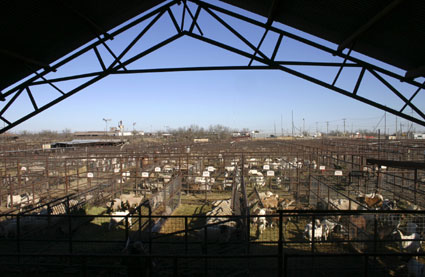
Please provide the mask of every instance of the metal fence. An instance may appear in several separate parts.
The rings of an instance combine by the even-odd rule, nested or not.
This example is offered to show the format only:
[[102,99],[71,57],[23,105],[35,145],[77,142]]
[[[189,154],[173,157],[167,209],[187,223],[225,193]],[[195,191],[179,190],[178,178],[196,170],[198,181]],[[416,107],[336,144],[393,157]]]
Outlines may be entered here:
[[[194,272],[202,272],[206,275],[225,274],[231,272],[249,273],[256,276],[266,269],[269,275],[292,276],[309,275],[307,271],[342,273],[351,269],[359,274],[381,272],[383,276],[393,271],[398,276],[407,276],[406,269],[411,256],[423,256],[420,244],[423,239],[419,234],[423,233],[425,228],[425,212],[421,211],[297,211],[280,211],[275,215],[249,216],[245,220],[251,223],[245,228],[241,228],[242,216],[222,216],[213,224],[206,224],[208,216],[177,216],[153,215],[146,201],[132,213],[122,218],[119,226],[110,226],[112,215],[80,215],[76,214],[62,215],[2,215],[6,220],[2,221],[2,230],[8,230],[7,236],[0,239],[0,254],[2,263],[18,261],[24,264],[44,264],[37,257],[53,255],[73,258],[64,270],[70,270],[74,264],[78,270],[96,270],[96,264],[103,262],[98,253],[105,253],[105,262],[109,255],[121,254],[130,242],[140,242],[141,248],[137,254],[150,265],[150,275],[189,275]],[[324,219],[338,224],[340,228],[333,228],[325,238],[323,228],[316,228],[324,224]],[[120,257],[116,270],[126,269],[125,257]],[[259,222],[264,218],[268,223],[264,231],[259,232]],[[417,243],[419,252],[405,247]],[[415,224],[415,231],[411,229],[411,224]],[[419,236],[411,236],[413,231]],[[403,236],[397,236],[399,230]],[[308,226],[312,229],[309,235]],[[53,256],[45,261],[54,259]],[[347,259],[341,259],[345,255]]]

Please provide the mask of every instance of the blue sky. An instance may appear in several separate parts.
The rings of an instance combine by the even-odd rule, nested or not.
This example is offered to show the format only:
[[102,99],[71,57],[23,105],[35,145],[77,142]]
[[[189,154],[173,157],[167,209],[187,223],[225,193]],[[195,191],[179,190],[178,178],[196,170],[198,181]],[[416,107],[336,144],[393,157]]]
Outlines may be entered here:
[[[66,128],[73,130],[104,130],[105,124],[102,118],[112,119],[108,126],[116,126],[118,121],[122,120],[126,129],[132,130],[134,121],[138,130],[151,131],[163,130],[167,127],[174,128],[196,124],[203,127],[219,124],[239,129],[248,128],[270,133],[274,131],[274,124],[279,134],[282,127],[285,132],[291,131],[291,112],[294,111],[294,122],[297,128],[302,128],[304,119],[306,130],[314,131],[317,126],[320,131],[326,131],[326,122],[329,121],[329,130],[343,129],[343,118],[346,118],[346,130],[384,128],[384,121],[377,125],[385,112],[372,107],[281,71],[223,71],[137,74],[110,76],[91,86],[13,129],[15,133],[23,130],[38,131],[47,129],[60,131]],[[130,65],[129,69],[195,66],[228,65],[247,65],[248,59],[188,37],[183,37]],[[341,59],[285,37],[275,60],[341,62]],[[129,53],[124,58],[128,58],[177,33],[166,13]],[[249,48],[206,13],[201,13],[199,23],[206,36],[250,52]],[[394,107],[401,107],[401,103],[367,73],[358,94]],[[47,76],[51,78],[101,70],[94,53],[88,53]],[[226,16],[222,17],[255,45],[261,39],[262,29]],[[134,27],[107,43],[116,54],[120,53],[130,41],[149,21]],[[310,68],[289,67],[331,83],[339,68]],[[59,93],[44,85],[32,88],[39,105],[53,99]],[[360,69],[344,69],[337,85],[352,90]],[[6,118],[16,118],[32,108],[28,98],[16,101],[16,108],[6,113]],[[338,46],[275,22],[275,26],[321,43],[334,49]],[[269,33],[261,49],[266,54],[271,54],[278,36],[274,33]],[[266,19],[215,1],[210,1],[261,21]],[[395,81],[393,85],[406,92],[407,98],[414,91],[414,87]],[[402,71],[354,53],[353,55],[404,75]],[[57,82],[60,89],[69,90],[82,81]],[[387,129],[395,130],[395,117],[387,113]],[[425,109],[425,96],[422,92],[414,102],[423,110]],[[99,49],[107,64],[113,60],[101,46]],[[181,6],[176,6],[173,11],[180,23]],[[403,129],[411,124],[402,119]],[[414,123],[413,128],[424,129]]]

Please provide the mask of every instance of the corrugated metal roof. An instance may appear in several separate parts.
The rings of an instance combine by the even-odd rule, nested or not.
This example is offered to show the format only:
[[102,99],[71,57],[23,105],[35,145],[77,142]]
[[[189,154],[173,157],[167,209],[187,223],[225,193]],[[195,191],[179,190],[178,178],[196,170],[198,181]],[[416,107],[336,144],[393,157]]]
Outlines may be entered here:
[[[30,1],[16,0],[14,1],[0,1],[0,35],[2,42],[0,49],[0,73],[2,77],[0,83],[0,90],[12,84],[33,73],[30,69],[37,70],[44,67],[35,65],[39,63],[48,65],[90,41],[96,37],[162,2],[162,0],[140,0],[110,1],[94,0],[52,1],[34,0]],[[35,62],[31,65],[24,62],[18,56],[29,59]]]
[[[0,91],[33,73],[31,69],[37,70],[57,60],[105,32],[164,1],[160,0],[144,0],[108,1],[95,0],[49,1],[34,0],[30,1],[0,1],[0,35],[2,42],[0,49],[0,80]],[[354,50],[361,53],[405,70],[412,70],[425,66],[425,52],[423,48],[425,44],[425,0],[411,0],[407,1],[395,0],[290,0],[281,1],[276,0],[279,4],[274,14],[274,20],[335,43],[340,44],[360,29],[378,14],[395,2],[401,2],[357,38]],[[223,1],[258,14],[268,17],[274,0],[223,0]],[[22,61],[22,58],[33,61],[32,65]]]
[[[290,0],[281,1],[277,0],[279,3],[274,14],[274,20],[329,41],[339,45],[387,9],[388,11],[366,30],[356,38],[353,50],[368,56],[405,70],[413,70],[425,66],[425,53],[424,49],[425,43],[425,1],[419,0],[410,0],[406,1],[398,0]],[[234,0],[221,0],[223,1],[258,14],[268,17],[274,0],[265,0],[261,1],[251,0],[238,1]]]
[[122,142],[122,140],[118,139],[109,139],[105,140],[97,139],[74,139],[76,140],[62,142],[58,142],[51,144],[54,145],[60,145],[58,144],[64,145],[68,145],[72,146],[72,145],[91,144],[106,144],[111,143],[113,144]]

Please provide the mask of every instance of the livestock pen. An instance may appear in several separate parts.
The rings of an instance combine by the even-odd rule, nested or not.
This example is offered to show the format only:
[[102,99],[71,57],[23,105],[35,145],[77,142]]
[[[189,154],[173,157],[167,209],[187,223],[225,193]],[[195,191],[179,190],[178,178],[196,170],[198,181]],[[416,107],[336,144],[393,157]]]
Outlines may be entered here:
[[[419,211],[402,212],[388,211],[309,211],[302,210],[279,211],[274,215],[264,216],[277,221],[276,227],[258,238],[252,235],[244,236],[238,226],[232,229],[228,240],[224,241],[213,232],[214,224],[206,224],[207,219],[215,216],[195,215],[187,216],[144,214],[141,207],[136,213],[126,216],[123,227],[110,232],[105,224],[111,219],[111,215],[50,215],[50,225],[60,221],[64,232],[58,235],[55,230],[46,230],[28,235],[18,223],[14,226],[18,229],[15,236],[2,240],[2,248],[1,255],[9,255],[3,262],[34,266],[41,271],[59,257],[65,257],[54,266],[64,269],[73,268],[74,272],[90,271],[96,263],[85,264],[81,261],[93,261],[102,256],[119,256],[110,265],[125,271],[125,265],[122,260],[128,258],[121,254],[129,242],[140,241],[143,248],[137,256],[148,261],[153,277],[174,271],[178,275],[199,272],[215,275],[237,272],[255,275],[266,270],[271,275],[280,273],[287,276],[295,276],[306,274],[312,271],[333,276],[342,272],[350,276],[365,272],[385,276],[407,276],[406,264],[412,256],[423,256],[423,253],[406,252],[400,245],[409,241],[414,243],[415,239],[404,238],[397,240],[391,237],[381,237],[381,227],[376,220],[377,229],[365,229],[350,223],[353,217],[362,217],[373,220],[403,214],[408,216],[400,228],[406,232],[408,218],[424,219],[425,212]],[[313,234],[310,240],[305,238],[304,226],[306,222],[315,222],[319,218],[330,218],[341,217],[342,230],[332,232],[326,240]],[[228,221],[241,222],[241,216],[229,216],[222,218],[216,225],[221,225]],[[33,215],[14,215],[18,222],[25,222],[29,219],[34,220]],[[165,220],[174,229],[155,226],[160,220]],[[248,216],[247,222],[258,216]],[[251,223],[248,230],[255,228],[255,224]],[[43,216],[38,216],[37,221],[43,221]],[[299,228],[291,228],[291,224]],[[8,270],[17,270],[13,267]],[[421,257],[418,262],[423,262]]]
[[[130,144],[124,148],[68,149],[42,153],[39,157],[26,150],[25,155],[2,156],[0,190],[3,212],[0,216],[0,225],[9,227],[0,240],[1,263],[11,265],[7,269],[10,274],[44,273],[52,275],[82,275],[86,274],[125,275],[138,263],[146,275],[159,276],[178,275],[265,275],[294,276],[315,274],[336,276],[347,275],[408,276],[409,264],[424,264],[422,244],[424,229],[424,170],[381,165],[383,159],[417,160],[422,149],[403,142],[398,146],[385,142],[379,146],[368,141],[324,140],[267,141],[252,141],[230,144],[180,145],[161,145],[145,147]],[[144,199],[141,204],[120,216],[108,212],[106,203],[126,194],[131,194]],[[11,198],[13,207],[7,207],[7,197],[19,195],[26,199],[40,198],[38,203],[27,201],[16,202]],[[383,201],[369,207],[363,198],[381,196]],[[383,202],[396,204],[385,211]],[[111,226],[114,217],[121,219],[117,226]],[[51,212],[61,206],[63,211],[56,214]],[[218,212],[219,206],[228,213]],[[48,214],[40,213],[44,208]]]

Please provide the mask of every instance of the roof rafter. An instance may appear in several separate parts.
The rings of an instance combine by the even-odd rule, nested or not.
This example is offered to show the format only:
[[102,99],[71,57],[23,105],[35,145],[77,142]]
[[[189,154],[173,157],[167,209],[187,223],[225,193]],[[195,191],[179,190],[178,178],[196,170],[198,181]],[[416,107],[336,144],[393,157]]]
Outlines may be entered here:
[[414,69],[408,70],[405,75],[405,77],[411,79],[409,78],[414,78],[421,77],[421,76],[425,77],[425,65]]
[[337,51],[342,51],[346,48],[351,46],[355,41],[381,19],[389,13],[400,4],[404,0],[395,0],[387,6],[382,10],[366,23],[359,28],[354,32],[346,39],[339,45]]

